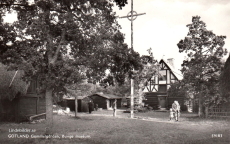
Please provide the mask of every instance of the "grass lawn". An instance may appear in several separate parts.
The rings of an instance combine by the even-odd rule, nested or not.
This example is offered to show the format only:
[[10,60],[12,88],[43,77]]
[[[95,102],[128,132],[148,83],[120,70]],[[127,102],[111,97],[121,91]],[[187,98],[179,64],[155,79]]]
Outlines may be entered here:
[[[139,113],[135,114],[136,119],[132,119],[128,118],[130,114],[119,111],[117,113],[117,118],[112,117],[112,111],[98,111],[91,114],[83,113],[79,113],[79,117],[77,118],[65,115],[54,115],[54,123],[53,136],[56,138],[31,138],[32,135],[35,136],[44,136],[45,128],[45,123],[43,122],[34,124],[24,123],[20,124],[12,123],[0,123],[0,144],[17,143],[24,144],[53,143],[62,144],[69,143],[76,144],[74,143],[89,144],[108,144],[112,143],[117,144],[156,144],[196,144],[198,143],[203,144],[230,143],[230,123],[228,120],[212,119],[200,119],[193,114],[183,113],[182,114],[179,122],[168,121],[168,112],[155,112]],[[12,129],[23,129],[37,130],[34,132],[8,132]],[[30,138],[18,138],[22,135],[28,134]],[[8,138],[8,136],[12,136],[12,134],[18,134],[18,137],[14,138]],[[222,137],[218,137],[213,134],[222,134]]]

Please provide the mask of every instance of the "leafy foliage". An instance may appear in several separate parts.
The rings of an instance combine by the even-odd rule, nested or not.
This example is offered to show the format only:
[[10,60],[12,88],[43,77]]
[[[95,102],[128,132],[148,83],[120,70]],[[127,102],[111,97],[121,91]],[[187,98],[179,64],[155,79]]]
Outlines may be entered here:
[[158,75],[159,70],[158,68],[157,61],[154,59],[153,54],[151,51],[152,49],[150,48],[146,51],[148,51],[149,55],[143,55],[141,58],[142,68],[136,71],[134,71],[133,77],[134,77],[136,88],[138,91],[136,92],[138,97],[137,99],[137,103],[142,103],[142,100],[146,99],[144,94],[143,91],[146,85],[148,80],[153,77],[153,76]]
[[221,98],[218,92],[219,84],[218,85],[219,79],[220,71],[223,65],[221,61],[222,57],[227,54],[227,50],[223,48],[224,44],[225,44],[224,40],[227,36],[218,36],[211,31],[206,29],[206,24],[202,21],[201,21],[199,16],[193,16],[192,19],[192,24],[188,24],[189,31],[186,37],[178,43],[179,52],[183,52],[187,53],[187,59],[183,61],[182,68],[182,72],[184,76],[184,83],[188,84],[188,85],[193,87],[193,94],[196,96],[200,96],[202,100],[204,100],[207,105],[212,103],[216,103],[218,98]]
[[183,81],[179,81],[177,82],[176,82],[170,85],[170,88],[168,90],[168,96],[171,97],[186,97],[188,95],[187,92],[185,84],[184,85]]
[[121,10],[123,6],[124,7],[127,3],[128,5],[128,1],[126,0],[115,0],[113,1],[117,3],[116,4],[120,7]]

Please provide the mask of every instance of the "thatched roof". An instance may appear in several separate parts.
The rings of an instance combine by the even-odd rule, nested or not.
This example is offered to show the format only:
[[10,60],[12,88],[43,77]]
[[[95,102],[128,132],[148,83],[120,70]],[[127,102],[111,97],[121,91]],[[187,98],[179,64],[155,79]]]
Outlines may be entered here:
[[17,94],[26,94],[29,84],[25,82],[21,79],[23,75],[23,71],[7,71],[6,66],[1,63],[0,64],[0,99],[6,99],[6,98],[10,100],[14,99]]
[[88,95],[92,93],[92,85],[90,84],[84,84],[80,85],[77,85],[77,88],[74,88],[79,90],[75,90],[65,87],[67,93],[63,96],[63,99],[75,99],[75,95],[76,97],[77,95],[78,99],[83,99],[83,98],[88,96]]
[[103,97],[107,99],[122,99],[122,97],[111,94],[97,93],[91,95],[89,96],[97,95]]
[[[75,97],[71,96],[64,95],[63,98],[63,99],[68,100],[75,100]],[[77,99],[80,100],[84,99],[85,98],[89,96],[77,96]]]
[[78,84],[71,86],[69,86],[65,87],[67,93],[65,97],[68,98],[66,97],[71,98],[69,97],[75,98],[75,96],[87,96],[92,94],[95,93],[96,89],[96,85],[89,83],[81,83],[83,84]]

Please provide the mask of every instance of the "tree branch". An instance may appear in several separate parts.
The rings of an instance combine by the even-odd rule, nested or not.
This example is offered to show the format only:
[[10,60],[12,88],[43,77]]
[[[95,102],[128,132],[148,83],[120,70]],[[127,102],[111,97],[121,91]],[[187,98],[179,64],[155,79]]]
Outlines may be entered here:
[[0,7],[5,6],[20,6],[31,7],[31,5],[24,4],[10,3],[0,3]]
[[56,61],[61,48],[62,44],[64,40],[65,34],[65,30],[63,30],[62,33],[61,37],[61,41],[60,41],[58,46],[52,59],[50,62],[51,64],[55,64]]

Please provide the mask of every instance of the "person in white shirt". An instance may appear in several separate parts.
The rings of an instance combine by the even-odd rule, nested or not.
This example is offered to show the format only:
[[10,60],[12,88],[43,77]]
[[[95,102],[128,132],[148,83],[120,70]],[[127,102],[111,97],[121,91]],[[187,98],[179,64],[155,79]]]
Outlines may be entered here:
[[178,102],[179,101],[174,101],[174,103],[172,105],[172,109],[174,113],[175,117],[175,120],[178,121],[178,119],[180,112],[180,106]]

